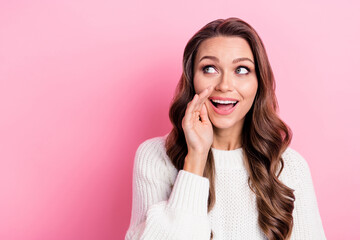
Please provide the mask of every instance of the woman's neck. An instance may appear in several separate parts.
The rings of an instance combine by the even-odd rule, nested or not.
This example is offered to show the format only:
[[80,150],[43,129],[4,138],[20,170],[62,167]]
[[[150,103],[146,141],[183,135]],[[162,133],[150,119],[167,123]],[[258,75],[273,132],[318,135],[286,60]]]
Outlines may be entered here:
[[241,138],[241,131],[234,131],[234,129],[218,129],[214,128],[214,137],[212,147],[216,149],[223,150],[232,150],[237,149],[242,147]]

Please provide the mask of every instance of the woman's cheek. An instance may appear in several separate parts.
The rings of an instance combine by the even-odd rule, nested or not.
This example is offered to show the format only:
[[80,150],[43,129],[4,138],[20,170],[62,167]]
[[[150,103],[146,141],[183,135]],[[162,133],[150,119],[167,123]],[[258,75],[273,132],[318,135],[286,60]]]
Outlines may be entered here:
[[258,85],[256,80],[254,81],[250,81],[245,84],[247,85],[242,86],[241,90],[240,90],[243,94],[244,95],[249,97],[250,96],[254,95],[256,93]]
[[194,84],[195,92],[198,94],[200,94],[204,89],[208,87],[209,84],[207,83],[206,79],[203,78],[197,74],[195,74],[194,79]]

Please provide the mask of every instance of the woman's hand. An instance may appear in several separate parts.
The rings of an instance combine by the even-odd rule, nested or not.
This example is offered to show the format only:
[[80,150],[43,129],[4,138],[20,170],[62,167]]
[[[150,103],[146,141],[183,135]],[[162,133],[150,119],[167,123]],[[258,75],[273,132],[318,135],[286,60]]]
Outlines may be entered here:
[[186,111],[184,117],[182,121],[182,128],[183,128],[187,144],[188,154],[185,159],[184,170],[192,172],[202,176],[206,164],[208,152],[213,142],[213,128],[212,124],[209,119],[206,107],[204,103],[214,89],[211,85],[209,88],[203,90],[199,95],[195,94],[193,100],[188,103]]

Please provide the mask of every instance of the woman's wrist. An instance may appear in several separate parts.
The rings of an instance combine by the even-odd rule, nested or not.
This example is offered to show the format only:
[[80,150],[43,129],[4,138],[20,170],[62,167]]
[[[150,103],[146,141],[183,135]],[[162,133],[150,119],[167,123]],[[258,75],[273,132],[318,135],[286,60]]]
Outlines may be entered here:
[[194,154],[188,154],[185,158],[183,170],[196,174],[200,176],[203,176],[205,166],[207,158],[207,156],[205,156]]

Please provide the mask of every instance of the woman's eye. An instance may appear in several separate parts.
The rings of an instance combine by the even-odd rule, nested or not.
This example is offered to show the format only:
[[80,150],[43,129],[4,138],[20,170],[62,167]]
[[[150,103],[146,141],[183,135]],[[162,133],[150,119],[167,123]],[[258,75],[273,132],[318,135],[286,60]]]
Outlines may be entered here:
[[[246,67],[241,66],[236,69],[236,73],[239,74],[244,75],[249,73],[249,69]],[[215,73],[217,72],[214,67],[214,66],[209,65],[204,67],[202,68],[204,69],[202,69],[204,73]]]
[[[238,74],[247,74],[249,72],[248,68],[244,67],[238,67],[236,71]],[[239,70],[241,71],[238,71]]]
[[[203,72],[208,73],[215,73],[216,71],[213,66],[206,66],[203,68]],[[210,71],[207,71],[208,70]]]

